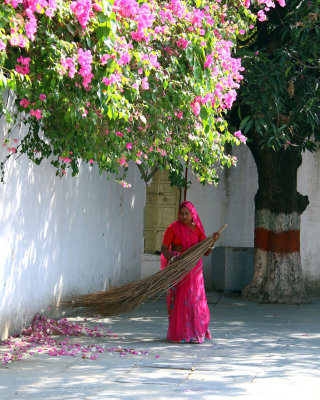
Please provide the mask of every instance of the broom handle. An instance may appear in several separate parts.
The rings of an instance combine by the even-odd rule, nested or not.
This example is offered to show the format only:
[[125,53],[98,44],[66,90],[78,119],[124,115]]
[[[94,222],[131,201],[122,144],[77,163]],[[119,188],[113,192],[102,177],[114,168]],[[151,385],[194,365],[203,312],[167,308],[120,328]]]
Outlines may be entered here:
[[225,224],[218,230],[217,234],[218,232],[219,234],[223,232],[228,226],[228,224]]
[[[196,244],[187,249],[186,251],[182,253],[181,257],[179,259],[183,258],[189,254],[189,253],[193,251],[199,247],[203,247],[205,250],[205,246],[203,242],[209,243],[210,240],[212,235],[210,235],[203,241],[199,242]],[[219,234],[228,227],[227,223],[226,225],[225,223],[218,231]],[[174,262],[176,262],[175,260]]]

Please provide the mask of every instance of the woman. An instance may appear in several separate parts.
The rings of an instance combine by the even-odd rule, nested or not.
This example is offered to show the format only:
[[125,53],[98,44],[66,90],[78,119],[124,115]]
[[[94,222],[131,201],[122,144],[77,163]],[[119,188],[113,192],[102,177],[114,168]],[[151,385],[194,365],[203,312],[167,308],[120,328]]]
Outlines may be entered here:
[[[210,318],[204,286],[202,267],[202,260],[200,259],[193,269],[176,285],[167,292],[167,303],[169,323],[167,339],[173,342],[180,343],[203,343],[205,339],[211,339],[209,328],[209,322]],[[187,249],[206,238],[203,226],[194,206],[191,202],[185,201],[179,207],[178,220],[169,225],[165,232],[161,252],[161,270],[165,267]],[[214,242],[220,237],[219,232],[212,235],[212,245],[204,255],[209,255],[214,247]]]

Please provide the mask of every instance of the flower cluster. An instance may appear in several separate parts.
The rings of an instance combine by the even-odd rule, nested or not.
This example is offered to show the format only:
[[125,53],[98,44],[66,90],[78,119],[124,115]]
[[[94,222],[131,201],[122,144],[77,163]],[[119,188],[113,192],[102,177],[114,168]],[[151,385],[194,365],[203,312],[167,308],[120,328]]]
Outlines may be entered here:
[[21,75],[26,75],[30,73],[29,62],[30,64],[30,57],[22,57],[22,56],[18,58],[17,61],[20,64],[16,64],[15,69],[17,72],[23,74]]
[[[224,153],[224,143],[238,144],[245,141],[243,136],[230,135],[226,114],[234,103],[242,76],[241,60],[233,55],[238,35],[248,35],[255,19],[264,20],[267,11],[275,6],[274,0],[237,0],[229,7],[219,0],[203,0],[198,8],[188,1],[176,0],[161,2],[150,0],[140,3],[135,0],[105,0],[102,4],[93,0],[82,0],[58,3],[54,0],[4,0],[6,7],[3,16],[3,31],[0,35],[0,67],[13,64],[15,70],[1,87],[16,90],[18,110],[24,112],[24,121],[35,134],[20,147],[34,162],[35,149],[38,157],[56,157],[52,162],[63,176],[69,166],[76,174],[78,160],[83,159],[90,164],[96,163],[100,169],[119,176],[118,182],[124,187],[130,187],[123,179],[130,160],[136,162],[141,170],[151,168],[155,165],[168,166],[171,172],[183,170],[175,163],[189,160],[194,173],[205,182],[212,182],[215,178],[217,161],[221,166],[230,164],[230,156]],[[280,5],[284,6],[284,0],[277,0]],[[43,136],[37,135],[41,127]]]
[[239,130],[238,132],[237,130],[234,134],[234,136],[238,138],[241,142],[246,143],[246,138],[243,134],[242,136],[242,132]]

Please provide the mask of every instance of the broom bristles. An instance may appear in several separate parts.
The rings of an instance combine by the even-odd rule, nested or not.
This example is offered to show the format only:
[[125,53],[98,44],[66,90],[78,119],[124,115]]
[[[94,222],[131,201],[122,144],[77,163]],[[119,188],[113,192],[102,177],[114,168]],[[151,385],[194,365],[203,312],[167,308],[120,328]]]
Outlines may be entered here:
[[[141,280],[108,289],[107,291],[96,292],[83,295],[75,296],[71,300],[61,303],[65,306],[74,307],[82,307],[89,308],[96,312],[105,316],[112,316],[131,311],[147,299],[152,298],[168,290],[173,286],[178,284],[194,267],[210,246],[212,237],[210,236],[185,251],[180,258],[173,262],[169,266],[158,272]],[[226,228],[222,227],[219,232]]]

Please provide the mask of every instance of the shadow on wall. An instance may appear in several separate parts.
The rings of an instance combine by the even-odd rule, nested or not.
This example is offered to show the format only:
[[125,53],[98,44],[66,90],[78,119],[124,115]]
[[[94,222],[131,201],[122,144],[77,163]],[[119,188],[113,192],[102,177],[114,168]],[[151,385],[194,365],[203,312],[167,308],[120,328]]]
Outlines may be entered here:
[[[47,160],[39,167],[32,164],[24,156],[6,165],[6,183],[1,187],[0,198],[0,249],[1,253],[0,268],[0,337],[4,338],[13,333],[18,331],[30,321],[36,312],[44,312],[51,305],[55,305],[73,293],[82,293],[103,290],[110,286],[119,284],[140,278],[140,263],[142,247],[142,229],[144,198],[144,186],[137,173],[129,172],[132,185],[139,190],[125,190],[118,184],[99,175],[96,167],[81,166],[79,176],[75,178],[68,176],[61,179],[55,176],[55,170]],[[1,159],[8,150],[1,146]],[[19,131],[12,139],[19,139]],[[0,129],[5,130],[4,123]]]

